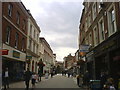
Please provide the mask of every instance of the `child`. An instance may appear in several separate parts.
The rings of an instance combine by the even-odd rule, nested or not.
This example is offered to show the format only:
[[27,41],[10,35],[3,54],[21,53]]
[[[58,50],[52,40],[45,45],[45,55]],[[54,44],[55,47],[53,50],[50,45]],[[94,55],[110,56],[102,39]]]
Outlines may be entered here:
[[48,79],[49,73],[48,75],[48,71],[45,71],[45,79]]
[[36,76],[36,74],[34,72],[32,75],[32,88],[35,88]]

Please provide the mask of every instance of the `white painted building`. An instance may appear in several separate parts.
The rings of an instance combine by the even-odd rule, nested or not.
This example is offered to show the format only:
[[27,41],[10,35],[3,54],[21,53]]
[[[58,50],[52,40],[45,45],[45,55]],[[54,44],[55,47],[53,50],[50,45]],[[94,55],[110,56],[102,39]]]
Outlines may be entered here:
[[34,72],[38,72],[38,69],[37,64],[39,60],[39,56],[40,58],[39,53],[39,35],[41,31],[39,27],[36,22],[28,10],[29,14],[28,23],[28,28],[27,43],[27,60],[30,60],[30,64],[27,64],[26,68],[30,67],[29,68],[30,70]]

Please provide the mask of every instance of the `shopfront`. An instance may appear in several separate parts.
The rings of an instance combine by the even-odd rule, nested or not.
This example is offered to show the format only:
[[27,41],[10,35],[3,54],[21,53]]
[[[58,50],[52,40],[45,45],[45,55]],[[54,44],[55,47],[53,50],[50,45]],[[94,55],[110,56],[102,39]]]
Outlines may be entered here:
[[90,52],[86,54],[86,63],[87,69],[90,75],[91,80],[92,79],[95,79],[95,66],[94,57],[94,53],[95,52],[91,51]]
[[120,33],[117,33],[115,34],[105,41],[103,42],[94,49],[95,65],[95,71],[96,79],[100,79],[100,75],[102,71],[103,73],[103,71],[108,73],[109,76],[114,78],[116,76],[114,72],[117,72],[115,73],[119,72],[120,68]]
[[6,55],[2,55],[2,71],[4,72],[7,67],[8,69],[10,80],[10,82],[19,81],[19,80],[23,80],[24,73],[25,69],[25,65],[26,63],[25,62],[26,58],[26,54],[20,51],[5,44],[3,44],[3,49],[5,49],[9,50],[8,54]]

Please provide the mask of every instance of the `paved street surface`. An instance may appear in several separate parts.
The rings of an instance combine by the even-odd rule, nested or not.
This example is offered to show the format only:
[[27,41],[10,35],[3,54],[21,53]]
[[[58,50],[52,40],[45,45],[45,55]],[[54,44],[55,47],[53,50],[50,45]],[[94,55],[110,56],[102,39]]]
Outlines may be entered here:
[[64,76],[58,75],[54,76],[54,77],[47,80],[43,82],[38,83],[38,85],[36,85],[36,88],[79,88],[75,82],[73,78],[69,78]]
[[[77,86],[76,79],[72,77],[68,78],[67,76],[58,75],[54,75],[56,76],[53,76],[53,78],[49,77],[50,78],[46,79],[43,77],[42,76],[42,81],[37,83],[36,84],[36,88],[80,88]],[[10,84],[10,88],[25,88],[25,85],[23,81],[21,82]],[[32,86],[30,81],[30,83],[30,89]],[[81,88],[80,90],[82,90]]]

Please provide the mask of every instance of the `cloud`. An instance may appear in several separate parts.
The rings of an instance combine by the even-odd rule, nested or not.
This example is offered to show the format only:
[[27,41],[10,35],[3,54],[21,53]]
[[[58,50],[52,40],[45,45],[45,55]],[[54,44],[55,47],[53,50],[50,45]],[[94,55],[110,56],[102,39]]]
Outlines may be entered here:
[[[29,8],[33,16],[36,20],[39,26],[40,26],[41,32],[40,36],[45,37],[48,42],[55,53],[56,53],[57,57],[58,58],[62,60],[63,57],[70,53],[74,51],[75,54],[75,50],[79,47],[77,47],[78,43],[77,43],[78,38],[78,34],[80,19],[81,12],[83,7],[81,2],[77,3],[79,2],[53,2],[45,3],[47,2],[42,2],[35,0],[37,1],[31,2],[33,1],[28,2],[30,3],[24,2],[26,7]],[[64,49],[64,53],[62,52]]]

